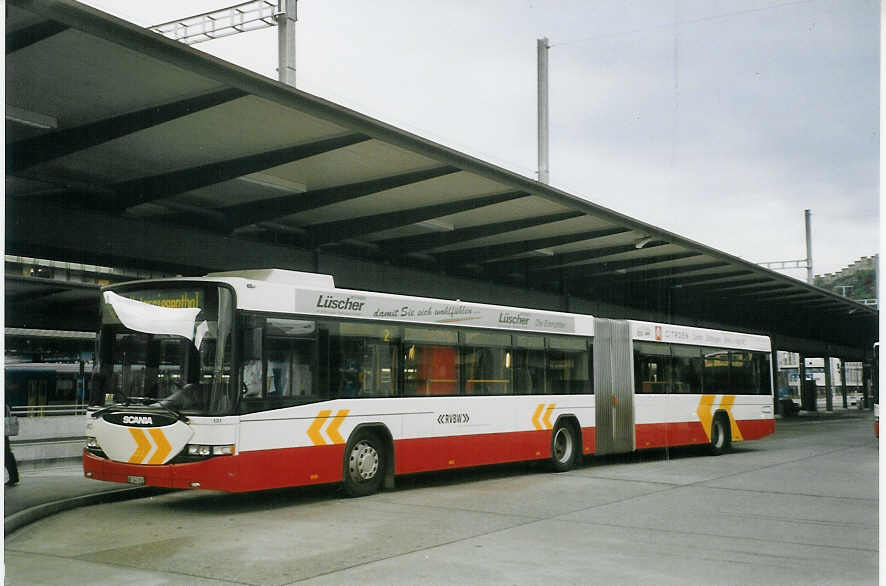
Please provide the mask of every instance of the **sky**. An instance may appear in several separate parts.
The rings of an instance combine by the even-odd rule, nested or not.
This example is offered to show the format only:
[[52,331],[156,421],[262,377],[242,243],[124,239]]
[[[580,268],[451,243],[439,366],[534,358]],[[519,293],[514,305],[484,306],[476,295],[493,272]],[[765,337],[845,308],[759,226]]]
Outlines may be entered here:
[[[813,261],[816,274],[832,272],[879,251],[880,5],[875,0],[488,0],[299,0],[296,38],[297,88],[528,177],[537,176],[537,38],[549,38],[550,184],[592,202],[752,262],[805,259],[804,209],[812,209]],[[263,75],[277,78],[277,30],[270,28],[192,46]],[[232,5],[236,0],[151,1],[87,0],[87,4],[144,27]],[[805,280],[805,268],[783,273]]]

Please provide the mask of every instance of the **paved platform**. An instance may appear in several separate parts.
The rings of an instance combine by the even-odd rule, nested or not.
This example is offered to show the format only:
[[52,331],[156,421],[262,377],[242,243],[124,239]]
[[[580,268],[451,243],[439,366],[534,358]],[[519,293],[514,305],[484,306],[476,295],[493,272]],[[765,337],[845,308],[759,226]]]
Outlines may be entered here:
[[[82,506],[143,497],[168,491],[151,487],[132,487],[115,483],[87,479],[83,475],[80,459],[44,463],[38,462],[23,463],[20,467],[20,483],[12,487],[4,487],[4,535],[8,534],[21,527],[52,514]],[[844,409],[836,408],[832,411],[800,412],[790,420],[809,420],[807,421],[846,418],[872,418],[872,410]]]
[[83,475],[81,461],[76,460],[25,463],[19,468],[20,482],[16,486],[4,486],[4,535],[8,534],[23,526],[45,517],[61,511],[87,505],[139,497],[157,493],[158,489],[147,487],[131,487],[115,483],[87,479]]

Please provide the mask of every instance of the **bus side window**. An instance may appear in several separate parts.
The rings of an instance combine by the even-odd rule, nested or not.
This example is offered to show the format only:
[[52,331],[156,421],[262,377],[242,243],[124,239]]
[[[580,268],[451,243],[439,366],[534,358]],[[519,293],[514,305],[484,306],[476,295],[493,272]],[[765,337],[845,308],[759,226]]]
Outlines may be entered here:
[[510,334],[487,332],[463,331],[461,335],[462,347],[461,351],[463,372],[465,373],[465,395],[500,395],[513,394],[513,360]]
[[755,375],[755,365],[752,360],[751,353],[744,351],[730,351],[730,366],[731,392],[734,394],[758,394],[759,377]]
[[332,389],[336,397],[343,398],[370,397],[391,397],[397,395],[398,383],[397,379],[400,341],[400,328],[392,325],[342,321],[323,323],[329,331],[330,361],[330,373]]
[[731,389],[730,382],[730,370],[729,353],[726,349],[708,348],[703,348],[704,365],[703,378],[703,390],[704,394],[730,394]]
[[757,393],[763,395],[772,395],[771,382],[770,354],[763,352],[753,352],[752,355],[755,366],[755,372],[758,382]]
[[437,396],[458,394],[457,334],[455,330],[440,328],[417,328],[405,327],[403,338],[403,379],[405,396]]
[[696,346],[691,346],[674,344],[671,348],[672,352],[673,378],[673,392],[677,394],[702,394],[702,379],[703,361],[700,348]]
[[524,335],[514,334],[513,360],[514,374],[514,394],[549,394],[546,384],[545,366],[546,366],[544,337],[540,335]]
[[635,382],[635,394],[667,394],[672,392],[672,371],[670,351],[670,345],[665,343],[643,342],[634,342]]
[[241,387],[240,394],[246,398],[262,397],[263,391],[263,355],[264,327],[265,319],[257,316],[249,316],[244,318],[240,329],[241,333],[240,345],[241,351],[240,383]]
[[547,377],[548,389],[551,394],[593,394],[592,373],[592,354],[588,347],[588,339],[582,337],[548,336],[546,353],[547,361]]
[[289,397],[303,397],[312,395],[314,391],[313,373],[315,360],[314,353],[316,346],[316,322],[308,320],[269,318],[266,327],[265,352],[267,363],[265,377],[268,398],[283,399]]

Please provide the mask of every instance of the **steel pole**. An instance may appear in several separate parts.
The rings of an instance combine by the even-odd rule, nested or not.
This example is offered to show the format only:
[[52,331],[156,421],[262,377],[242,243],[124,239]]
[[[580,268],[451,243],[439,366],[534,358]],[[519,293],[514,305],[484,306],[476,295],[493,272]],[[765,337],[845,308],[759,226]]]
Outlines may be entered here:
[[278,5],[277,19],[278,35],[278,74],[280,82],[295,87],[296,80],[295,30],[297,18],[297,0],[279,0]]
[[806,250],[807,252],[807,284],[812,285],[814,280],[812,253],[811,209],[806,209],[804,213],[805,217]]
[[548,99],[548,38],[537,39],[538,86],[538,181],[545,184],[549,183],[549,158],[548,154],[549,134]]

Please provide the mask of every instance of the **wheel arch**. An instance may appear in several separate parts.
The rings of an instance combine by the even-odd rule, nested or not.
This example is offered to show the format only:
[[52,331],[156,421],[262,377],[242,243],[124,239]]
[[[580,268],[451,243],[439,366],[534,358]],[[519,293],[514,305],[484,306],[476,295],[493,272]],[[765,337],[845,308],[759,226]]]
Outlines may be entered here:
[[580,424],[576,415],[572,413],[559,414],[555,421],[552,430],[556,429],[561,423],[571,425],[571,426],[576,434],[576,438],[579,440],[579,444],[581,444],[582,429]]
[[726,424],[726,430],[731,437],[732,431],[731,433],[732,426],[734,422],[731,414],[724,409],[717,409],[713,415],[712,422],[718,418],[724,419]]

